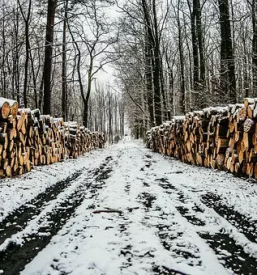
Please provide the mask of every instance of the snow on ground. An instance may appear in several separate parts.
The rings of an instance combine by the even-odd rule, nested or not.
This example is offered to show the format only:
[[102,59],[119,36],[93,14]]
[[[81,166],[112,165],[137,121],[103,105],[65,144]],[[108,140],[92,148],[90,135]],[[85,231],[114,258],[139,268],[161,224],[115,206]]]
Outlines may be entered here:
[[[76,171],[81,171],[80,175],[55,198],[42,207],[40,214],[28,222],[25,228],[6,239],[0,247],[0,252],[8,248],[9,243],[26,244],[28,237],[53,222],[47,218],[55,208],[59,208],[62,202],[68,200],[79,187],[79,194],[83,194],[83,198],[73,214],[56,234],[52,236],[48,245],[40,251],[25,267],[21,274],[25,275],[70,274],[78,275],[90,274],[196,274],[257,274],[257,251],[256,226],[257,184],[243,179],[238,179],[224,172],[186,165],[177,160],[154,153],[143,147],[143,143],[126,141],[102,150],[98,150],[76,160],[72,160],[47,167],[40,168],[20,178],[5,180],[0,184],[0,199],[2,207],[2,219],[21,205],[28,202],[48,187],[65,178]],[[105,172],[101,175],[92,173],[98,166]],[[253,227],[245,228],[249,221]]]
[[24,174],[16,178],[8,179],[8,178],[0,180],[0,222],[11,212],[18,208],[46,190],[48,188],[54,185],[58,182],[67,178],[70,174],[83,169],[89,169],[96,163],[100,163],[106,156],[109,152],[103,151],[105,150],[98,150],[89,152],[86,155],[75,160],[74,159],[70,159],[60,163],[53,164],[49,166],[39,166],[34,168],[30,173]]

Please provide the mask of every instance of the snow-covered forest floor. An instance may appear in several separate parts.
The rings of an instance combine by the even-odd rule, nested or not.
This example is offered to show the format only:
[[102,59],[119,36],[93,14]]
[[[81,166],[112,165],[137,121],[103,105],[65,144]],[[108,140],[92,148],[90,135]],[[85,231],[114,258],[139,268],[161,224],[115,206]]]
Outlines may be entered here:
[[102,150],[93,151],[78,159],[39,168],[18,178],[1,180],[0,185],[0,274],[51,275],[72,274],[76,275],[99,274],[113,275],[124,274],[219,274],[257,274],[257,183],[244,179],[238,179],[227,173],[184,164],[177,160],[151,152],[138,142],[125,141]]

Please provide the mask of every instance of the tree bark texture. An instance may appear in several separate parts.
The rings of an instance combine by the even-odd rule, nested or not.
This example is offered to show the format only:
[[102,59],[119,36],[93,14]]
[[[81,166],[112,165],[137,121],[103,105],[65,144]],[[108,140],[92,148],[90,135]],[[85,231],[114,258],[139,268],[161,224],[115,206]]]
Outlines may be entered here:
[[43,113],[46,114],[51,114],[51,86],[52,64],[52,59],[53,45],[54,31],[54,27],[55,13],[57,4],[57,0],[48,0],[47,21],[46,29],[45,48],[44,74],[43,72],[44,78],[44,94]]
[[152,56],[153,62],[152,61],[153,67],[153,74],[154,96],[154,103],[155,117],[155,121],[156,125],[160,125],[162,122],[161,99],[160,75],[160,52],[159,37],[157,28],[158,28],[157,24],[156,5],[155,0],[152,1],[152,9],[153,25],[151,22],[151,17],[149,5],[147,4],[146,0],[142,0],[142,4],[144,15],[145,24],[146,24],[149,41],[149,45],[152,50],[153,58]]
[[67,71],[66,44],[66,34],[67,28],[68,12],[67,7],[68,9],[68,0],[66,0],[64,4],[64,13],[63,30],[62,57],[62,115],[65,122],[67,119]]
[[257,5],[256,0],[252,0],[252,22],[253,28],[252,47],[252,66],[253,84],[253,96],[256,97],[257,95]]
[[220,77],[220,87],[222,95],[222,98],[227,99],[229,103],[236,103],[236,88],[235,69],[232,39],[230,21],[229,4],[228,0],[219,0],[220,21],[221,37],[221,47],[220,54],[221,52]]

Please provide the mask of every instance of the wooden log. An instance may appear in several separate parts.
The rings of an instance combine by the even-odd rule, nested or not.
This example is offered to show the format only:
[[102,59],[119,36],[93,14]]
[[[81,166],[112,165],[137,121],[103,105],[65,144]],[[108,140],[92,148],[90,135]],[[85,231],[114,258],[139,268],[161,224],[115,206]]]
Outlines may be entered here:
[[14,139],[10,140],[8,144],[9,146],[9,151],[11,152],[13,150],[14,144],[14,140],[12,140]]
[[236,175],[240,175],[241,170],[240,166],[241,167],[240,163],[238,161],[236,164],[235,162],[234,168],[234,172]]
[[22,134],[25,135],[26,135],[27,130],[26,129],[26,121],[24,118],[23,123],[21,129]]
[[1,156],[4,149],[4,145],[2,144],[0,144],[0,156]]
[[234,148],[236,141],[235,143],[235,139],[234,136],[231,136],[229,140],[228,146],[233,149]]
[[256,164],[257,160],[257,152],[255,152],[254,148],[251,148],[249,152],[249,162],[255,162]]
[[257,179],[257,163],[255,163],[254,166],[254,178]]
[[24,147],[26,146],[26,144],[27,136],[25,135],[21,132],[19,132],[19,139]]
[[247,108],[250,104],[254,104],[255,103],[255,99],[253,98],[244,98],[243,103],[244,101],[244,106]]
[[237,122],[241,121],[245,121],[245,120],[247,117],[247,107],[244,106],[240,109],[239,109],[237,117]]
[[23,166],[19,166],[17,170],[17,174],[20,175],[24,174],[24,167]]
[[18,102],[14,100],[9,99],[6,101],[8,101],[10,108],[10,113],[14,119],[15,119],[18,113]]
[[243,147],[242,149],[245,151],[249,149],[249,137],[247,132],[244,132],[243,135],[242,143]]
[[241,149],[238,153],[238,161],[240,165],[244,160],[244,151],[242,150]]
[[17,137],[17,132],[15,128],[11,128],[13,129],[9,129],[8,128],[7,133],[9,140],[12,140]]
[[229,122],[229,133],[233,133],[235,130],[235,124],[233,120]]
[[210,162],[210,166],[212,169],[216,169],[217,166],[215,158],[214,160],[212,156],[211,155]]
[[21,115],[17,115],[17,130],[20,131],[21,131],[21,129],[24,123],[25,119],[25,113],[21,113]]
[[[216,138],[215,142],[216,146],[216,153],[218,154],[220,152],[220,148],[227,148],[229,144],[229,140],[225,138]],[[230,147],[232,147],[231,145]]]
[[225,159],[225,154],[217,154],[216,158],[216,162],[217,168],[221,170],[223,167]]
[[237,131],[236,130],[234,134],[234,138],[235,142],[237,142],[241,140],[242,140],[243,136],[243,134],[241,132]]
[[0,168],[0,178],[4,178],[5,177],[5,173],[4,169]]
[[5,119],[7,119],[10,113],[10,105],[7,99],[0,97],[0,118]]
[[3,150],[2,155],[3,160],[4,159],[7,158],[7,154],[8,156],[7,151],[8,150]]
[[7,177],[12,177],[12,169],[10,165],[7,165],[6,170],[5,168],[6,174]]
[[248,118],[253,119],[254,117],[254,112],[255,104],[252,104],[248,106],[248,109],[247,114]]
[[252,129],[254,125],[254,121],[252,119],[248,118],[247,118],[244,123],[243,129],[244,127],[244,132],[248,132],[247,133]]
[[252,163],[247,163],[246,170],[246,174],[250,177],[254,176],[253,175],[254,169],[254,164]]
[[0,133],[0,143],[4,146],[2,147],[6,150],[8,146],[9,142],[9,141],[7,133]]
[[229,157],[227,160],[226,164],[226,168],[228,171],[232,168],[230,167],[233,166],[232,159],[232,157]]
[[26,172],[30,172],[31,170],[31,164],[29,159],[25,162],[25,166]]
[[0,125],[1,131],[0,132],[2,133],[6,133],[7,132],[8,124],[7,122],[0,121]]

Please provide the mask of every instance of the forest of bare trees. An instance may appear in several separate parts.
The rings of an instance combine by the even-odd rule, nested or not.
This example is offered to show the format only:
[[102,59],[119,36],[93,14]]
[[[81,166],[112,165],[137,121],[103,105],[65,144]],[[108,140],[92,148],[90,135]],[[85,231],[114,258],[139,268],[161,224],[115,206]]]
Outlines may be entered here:
[[209,106],[213,106],[239,102],[245,97],[256,97],[257,61],[256,55],[257,45],[257,30],[256,25],[257,15],[256,0],[165,0],[161,1],[157,0],[146,1],[142,0],[130,0],[121,4],[117,1],[121,15],[119,19],[120,36],[118,48],[121,57],[117,66],[120,81],[126,101],[133,98],[133,115],[129,117],[130,121],[136,128],[145,129],[154,125],[158,125],[173,115],[180,115],[192,110],[197,110]]
[[109,82],[105,83],[98,78],[98,73],[105,69],[106,65],[114,62],[117,58],[113,47],[118,41],[118,32],[115,25],[115,20],[109,18],[107,12],[114,5],[109,1],[50,0],[46,1],[18,0],[2,0],[0,7],[0,96],[18,101],[20,107],[39,108],[42,113],[64,118],[65,121],[75,120],[94,131],[105,132],[112,142],[114,135],[123,136],[124,122],[124,109],[121,95],[113,92]]
[[[135,136],[142,136],[147,128],[160,124],[174,115],[180,115],[192,110],[200,109],[205,107],[239,102],[245,97],[257,97],[257,4],[255,0],[113,0],[1,0],[0,11],[0,96],[18,101],[21,107],[39,108],[43,113],[62,117],[66,120],[77,120],[90,129],[106,133],[110,140],[124,134],[124,125],[128,124],[133,129]],[[103,77],[110,69],[113,73],[109,80]]]

